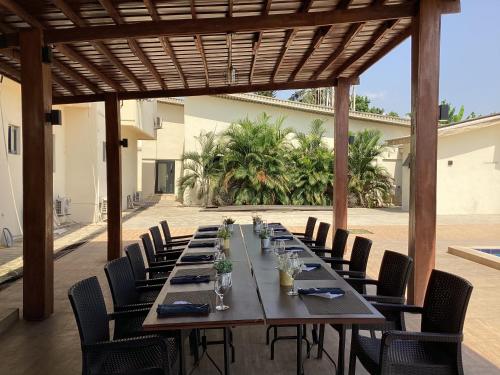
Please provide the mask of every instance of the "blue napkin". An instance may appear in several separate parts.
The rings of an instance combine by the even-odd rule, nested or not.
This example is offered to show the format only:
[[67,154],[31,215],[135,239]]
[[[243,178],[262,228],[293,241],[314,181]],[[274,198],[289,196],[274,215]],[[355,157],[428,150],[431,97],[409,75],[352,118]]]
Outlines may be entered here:
[[212,239],[217,237],[217,233],[199,233],[194,236],[194,239]]
[[321,268],[321,264],[317,263],[304,263],[304,266],[307,268],[317,269]]
[[210,307],[209,304],[158,304],[157,311],[158,317],[162,318],[180,316],[190,316],[194,315],[199,316],[208,315],[210,311]]
[[211,241],[191,241],[188,246],[190,248],[200,248],[213,247],[215,246],[215,242]]
[[273,228],[274,232],[288,232],[286,228],[282,228],[278,227],[279,228]]
[[171,278],[170,280],[170,284],[180,284],[199,283],[207,283],[210,281],[210,277],[207,275],[184,275],[182,276],[176,276]]
[[218,226],[208,226],[204,227],[200,227],[198,230],[198,232],[208,232],[217,231],[221,228]]
[[209,262],[214,260],[214,256],[212,255],[207,255],[187,255],[183,256],[180,258],[181,262]]
[[320,297],[328,299],[333,299],[341,297],[345,295],[345,291],[339,288],[319,287],[317,288],[299,288],[297,292],[301,295],[305,295],[314,296]]
[[303,247],[299,246],[286,246],[285,249],[286,251],[295,252],[301,251],[305,251],[305,249]]
[[271,236],[271,240],[293,240],[293,236],[291,235],[280,235],[272,237]]
[[281,223],[277,222],[271,222],[273,223],[268,223],[268,226],[281,226]]

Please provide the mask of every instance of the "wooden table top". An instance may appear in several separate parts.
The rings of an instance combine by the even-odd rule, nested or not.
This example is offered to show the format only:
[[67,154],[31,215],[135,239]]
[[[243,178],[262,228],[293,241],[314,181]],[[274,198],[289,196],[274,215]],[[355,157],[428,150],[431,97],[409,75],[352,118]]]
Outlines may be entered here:
[[[331,280],[296,280],[295,287],[335,287],[343,289],[353,299],[363,307],[364,313],[349,312],[340,314],[316,315],[311,314],[301,296],[287,296],[288,287],[279,287],[279,273],[275,268],[277,258],[269,251],[262,251],[259,237],[253,230],[253,225],[234,225],[234,232],[230,241],[230,250],[226,256],[233,262],[233,286],[224,297],[224,303],[231,307],[225,311],[213,311],[207,316],[195,317],[191,316],[168,318],[158,318],[156,311],[157,306],[164,301],[169,293],[213,290],[213,282],[198,284],[170,285],[169,281],[175,274],[177,269],[190,267],[195,268],[206,268],[208,264],[190,265],[177,265],[160,292],[142,327],[147,331],[168,330],[190,328],[210,328],[257,324],[307,324],[320,323],[343,324],[380,323],[384,321],[384,317],[350,286],[343,278],[298,240],[294,241],[293,246],[302,246],[307,254],[300,257],[305,262],[321,263],[335,279]],[[204,253],[207,249],[186,248],[182,255]]]

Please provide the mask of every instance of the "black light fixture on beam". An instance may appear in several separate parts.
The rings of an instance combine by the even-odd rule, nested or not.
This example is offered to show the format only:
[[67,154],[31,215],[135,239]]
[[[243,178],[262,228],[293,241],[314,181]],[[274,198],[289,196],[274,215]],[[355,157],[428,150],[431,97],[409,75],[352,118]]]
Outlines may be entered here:
[[126,138],[122,138],[124,139],[120,140],[120,142],[119,142],[122,147],[127,148],[128,148],[128,139]]
[[440,105],[439,106],[439,121],[448,121],[449,119],[449,112],[450,108],[449,104],[443,103]]
[[61,110],[51,110],[51,112],[45,114],[45,119],[46,123],[53,125],[62,125],[62,114]]
[[348,140],[348,144],[351,145],[353,144],[355,140],[355,136],[353,135],[349,135]]

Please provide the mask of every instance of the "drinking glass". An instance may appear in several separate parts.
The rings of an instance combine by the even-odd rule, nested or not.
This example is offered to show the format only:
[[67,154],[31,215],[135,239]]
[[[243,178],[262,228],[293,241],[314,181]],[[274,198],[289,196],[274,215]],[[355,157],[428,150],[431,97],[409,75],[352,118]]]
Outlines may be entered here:
[[292,280],[292,284],[291,288],[287,294],[287,295],[291,296],[295,296],[299,294],[298,293],[295,289],[294,282],[295,284],[295,278],[301,273],[302,269],[302,263],[296,253],[291,253],[288,259],[286,266],[286,272],[290,277]]
[[224,298],[224,294],[231,288],[232,284],[232,279],[231,274],[227,273],[223,274],[217,274],[215,278],[214,287],[215,292],[219,298],[220,303],[216,306],[216,310],[223,311],[229,309],[229,306],[225,305],[223,300]]

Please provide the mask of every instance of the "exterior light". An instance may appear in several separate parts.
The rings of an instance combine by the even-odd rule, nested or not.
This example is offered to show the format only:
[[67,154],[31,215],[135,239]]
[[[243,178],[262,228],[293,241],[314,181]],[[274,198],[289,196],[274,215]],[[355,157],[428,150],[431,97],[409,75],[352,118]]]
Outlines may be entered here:
[[443,104],[439,105],[439,121],[448,121],[449,119],[449,112],[450,108],[448,104]]
[[129,139],[125,138],[121,140],[120,141],[119,143],[122,147],[127,148],[128,146],[128,140]]
[[45,122],[52,125],[61,125],[62,123],[62,114],[61,110],[52,110],[52,111],[45,114]]
[[233,66],[232,61],[232,34],[228,34],[227,36],[228,56],[228,64],[225,76],[227,86],[228,85],[232,85],[237,83],[237,71],[235,67]]

